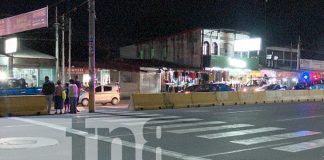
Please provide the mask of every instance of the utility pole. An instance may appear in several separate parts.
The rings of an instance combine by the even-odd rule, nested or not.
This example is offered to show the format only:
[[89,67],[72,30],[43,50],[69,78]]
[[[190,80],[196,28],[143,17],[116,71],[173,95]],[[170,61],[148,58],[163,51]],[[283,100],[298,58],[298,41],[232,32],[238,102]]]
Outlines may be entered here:
[[71,76],[71,46],[72,32],[72,23],[71,25],[72,22],[70,17],[69,19],[69,46],[68,61],[69,61],[68,64],[68,71],[69,79],[73,78]]
[[57,6],[56,8],[55,17],[55,50],[56,66],[55,70],[56,72],[56,80],[59,80],[60,79],[59,70],[59,32],[58,34],[59,26],[57,17],[58,15],[57,10]]
[[300,68],[300,64],[301,50],[301,39],[299,35],[299,37],[297,47],[297,69],[299,72]]
[[64,14],[62,17],[62,78],[61,76],[62,80],[62,84],[65,84],[65,38],[64,40],[65,34],[64,36],[65,28],[64,30],[65,25]]
[[90,80],[89,85],[90,89],[89,94],[89,112],[95,112],[95,92],[94,90],[96,86],[96,80],[95,61],[95,15],[95,0],[88,0],[89,8],[89,68]]

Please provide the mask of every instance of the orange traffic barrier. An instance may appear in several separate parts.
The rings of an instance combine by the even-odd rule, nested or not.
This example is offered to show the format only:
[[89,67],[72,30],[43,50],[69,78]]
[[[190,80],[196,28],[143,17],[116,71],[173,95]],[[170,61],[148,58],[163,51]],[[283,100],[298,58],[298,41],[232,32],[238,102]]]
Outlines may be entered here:
[[312,101],[323,101],[324,99],[324,91],[322,90],[309,90],[309,100]]
[[133,94],[132,93],[130,102],[131,101],[129,105],[129,109],[134,110],[145,110],[150,109],[148,110],[156,109],[160,109],[165,108],[164,94]]
[[3,116],[23,116],[34,115],[47,114],[47,110],[45,97],[41,95],[34,95],[32,96],[6,96],[0,97],[0,115]]
[[165,96],[165,103],[168,108],[188,108],[192,106],[193,106],[192,101],[191,94],[177,93],[166,93]]
[[216,98],[216,94],[213,92],[194,92],[189,94],[191,94],[192,101],[192,105],[197,107],[206,106],[214,106],[219,103],[218,102]]
[[264,92],[238,92],[238,95],[240,100],[240,104],[254,104],[265,103],[263,99],[264,95],[265,95]]
[[216,98],[219,106],[220,105],[235,105],[240,104],[240,100],[239,97],[238,92],[216,92]]

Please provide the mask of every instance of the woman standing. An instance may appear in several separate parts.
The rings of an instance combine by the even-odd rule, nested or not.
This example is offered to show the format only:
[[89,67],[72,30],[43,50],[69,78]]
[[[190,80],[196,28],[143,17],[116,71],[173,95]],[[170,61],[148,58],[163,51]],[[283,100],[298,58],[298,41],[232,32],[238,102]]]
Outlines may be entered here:
[[55,88],[54,97],[54,101],[55,105],[54,106],[56,111],[55,113],[55,114],[59,113],[57,111],[60,110],[60,114],[62,114],[63,104],[62,92],[64,91],[63,86],[62,88],[61,82],[62,81],[58,80],[56,85]]

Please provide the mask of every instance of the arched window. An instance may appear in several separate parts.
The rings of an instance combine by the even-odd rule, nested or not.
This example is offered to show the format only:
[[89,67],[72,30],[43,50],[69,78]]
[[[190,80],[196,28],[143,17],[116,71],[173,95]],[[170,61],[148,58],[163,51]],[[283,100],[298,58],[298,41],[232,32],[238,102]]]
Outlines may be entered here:
[[218,55],[218,46],[216,42],[213,42],[212,48],[213,50],[213,52],[211,52],[215,55]]
[[210,51],[209,42],[207,41],[206,40],[203,44],[203,55],[210,55]]

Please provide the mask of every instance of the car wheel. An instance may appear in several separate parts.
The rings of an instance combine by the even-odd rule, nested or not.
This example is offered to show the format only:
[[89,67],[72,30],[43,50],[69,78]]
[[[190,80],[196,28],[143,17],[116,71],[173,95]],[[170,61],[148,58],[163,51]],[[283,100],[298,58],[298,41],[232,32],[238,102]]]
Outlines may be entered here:
[[113,104],[111,105],[116,105],[118,103],[118,99],[117,98],[113,98],[111,102]]
[[82,106],[88,106],[89,104],[89,99],[85,98],[84,100],[83,98],[81,102]]

